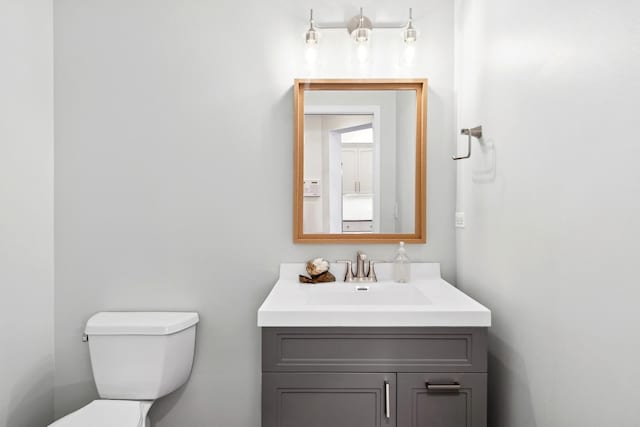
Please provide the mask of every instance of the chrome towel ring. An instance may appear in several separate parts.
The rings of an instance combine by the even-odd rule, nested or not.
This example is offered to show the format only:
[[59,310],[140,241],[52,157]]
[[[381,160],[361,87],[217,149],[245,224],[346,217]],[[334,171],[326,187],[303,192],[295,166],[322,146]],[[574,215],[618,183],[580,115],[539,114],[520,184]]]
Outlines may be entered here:
[[467,155],[463,156],[458,157],[454,156],[451,158],[454,160],[458,160],[470,158],[471,154],[471,143],[472,137],[479,139],[481,139],[483,135],[482,130],[482,126],[477,126],[473,128],[465,128],[461,129],[461,134],[469,136],[468,137]]

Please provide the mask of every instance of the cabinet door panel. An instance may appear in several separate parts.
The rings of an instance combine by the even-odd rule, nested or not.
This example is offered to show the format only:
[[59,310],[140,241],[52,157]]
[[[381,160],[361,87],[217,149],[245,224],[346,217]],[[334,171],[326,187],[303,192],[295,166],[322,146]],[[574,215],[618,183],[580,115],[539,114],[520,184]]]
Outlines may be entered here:
[[[397,423],[398,427],[486,427],[486,373],[466,374],[455,373],[451,374],[406,373],[400,373],[398,377],[398,416]],[[453,387],[449,388],[445,384],[459,384],[458,390]],[[428,391],[427,383],[434,385]]]
[[356,182],[358,179],[358,157],[356,149],[350,148],[342,148],[342,194],[352,194],[357,192],[357,187]]
[[[395,373],[263,373],[262,394],[263,398],[262,427],[395,427]],[[387,400],[385,383],[389,383],[389,418],[385,417]]]

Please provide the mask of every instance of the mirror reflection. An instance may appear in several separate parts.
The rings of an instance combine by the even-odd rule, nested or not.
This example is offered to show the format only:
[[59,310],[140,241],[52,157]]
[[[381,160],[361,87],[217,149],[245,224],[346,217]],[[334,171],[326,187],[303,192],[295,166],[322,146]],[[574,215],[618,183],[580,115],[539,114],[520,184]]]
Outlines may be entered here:
[[299,243],[395,243],[401,241],[412,243],[426,243],[426,113],[427,79],[297,79],[294,84],[294,168],[293,239]]
[[303,233],[308,234],[341,234],[345,235],[388,234],[416,234],[415,207],[416,188],[416,117],[417,95],[415,90],[314,90],[305,92],[304,99],[303,200]]

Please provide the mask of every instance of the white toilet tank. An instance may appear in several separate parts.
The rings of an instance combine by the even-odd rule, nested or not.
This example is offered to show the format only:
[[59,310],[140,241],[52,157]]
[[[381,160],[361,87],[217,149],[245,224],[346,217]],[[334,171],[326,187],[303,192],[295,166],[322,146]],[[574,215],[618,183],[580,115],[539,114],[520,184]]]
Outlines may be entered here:
[[88,338],[93,375],[100,397],[106,399],[143,400],[154,400],[173,392],[186,382],[191,372],[194,356],[196,328],[199,318],[197,313],[175,312],[102,312],[94,315],[88,320],[85,331]]

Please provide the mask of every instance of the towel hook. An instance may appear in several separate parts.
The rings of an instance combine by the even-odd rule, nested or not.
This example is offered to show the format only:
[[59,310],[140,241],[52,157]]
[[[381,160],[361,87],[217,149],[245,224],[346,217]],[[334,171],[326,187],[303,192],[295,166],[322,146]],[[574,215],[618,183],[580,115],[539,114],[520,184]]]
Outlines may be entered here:
[[454,156],[451,158],[454,160],[458,160],[470,158],[471,154],[471,140],[473,136],[478,139],[482,138],[483,133],[482,132],[482,126],[477,126],[473,128],[465,128],[461,129],[461,134],[469,136],[468,137],[467,155],[463,156],[458,157]]

